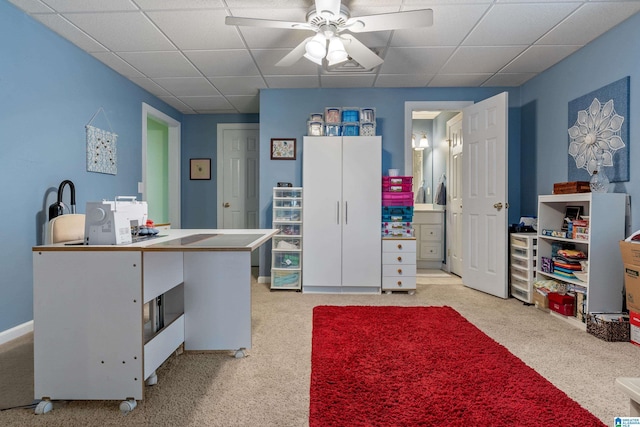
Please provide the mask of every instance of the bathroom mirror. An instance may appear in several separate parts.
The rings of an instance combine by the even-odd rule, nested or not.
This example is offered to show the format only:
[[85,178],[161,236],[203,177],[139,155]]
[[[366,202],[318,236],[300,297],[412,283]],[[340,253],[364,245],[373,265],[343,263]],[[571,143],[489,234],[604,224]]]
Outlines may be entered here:
[[462,101],[426,101],[422,102],[405,102],[405,174],[413,177],[413,188],[415,200],[415,210],[445,209],[443,205],[438,205],[435,199],[439,183],[446,178],[449,153],[449,145],[447,139],[447,121],[457,115],[462,108],[473,103]]

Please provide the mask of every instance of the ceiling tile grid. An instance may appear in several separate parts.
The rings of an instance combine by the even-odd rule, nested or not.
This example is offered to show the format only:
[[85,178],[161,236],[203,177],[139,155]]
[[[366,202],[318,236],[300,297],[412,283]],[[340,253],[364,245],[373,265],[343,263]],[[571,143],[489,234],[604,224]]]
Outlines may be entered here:
[[[242,113],[259,113],[259,90],[268,88],[443,87],[519,86],[573,53],[614,26],[640,11],[639,0],[342,0],[352,17],[430,9],[434,12],[432,25],[369,32],[345,31],[382,58],[383,62],[373,68],[357,71],[357,67],[339,67],[335,70],[328,70],[304,58],[284,67],[276,64],[315,32],[306,23],[307,14],[314,6],[314,0],[9,0],[12,4],[125,77],[185,114]],[[301,28],[278,23],[277,28],[225,25],[226,16],[304,23]],[[384,22],[394,22],[391,14]],[[346,64],[359,65],[351,60]]]

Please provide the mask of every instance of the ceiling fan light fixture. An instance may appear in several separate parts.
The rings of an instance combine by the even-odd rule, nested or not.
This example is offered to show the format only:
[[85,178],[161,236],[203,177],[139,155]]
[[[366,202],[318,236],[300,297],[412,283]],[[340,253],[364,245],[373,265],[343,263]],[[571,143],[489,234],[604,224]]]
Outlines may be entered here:
[[304,56],[308,58],[308,56],[316,59],[321,61],[325,56],[327,52],[326,43],[326,39],[323,34],[317,33],[313,38],[306,43],[305,48],[306,53]]
[[347,60],[348,59],[348,55],[342,42],[338,37],[332,37],[329,41],[328,53],[326,57],[330,65],[338,64]]
[[322,66],[322,58],[316,58],[312,56],[307,53],[306,53],[302,56],[305,58],[321,66]]

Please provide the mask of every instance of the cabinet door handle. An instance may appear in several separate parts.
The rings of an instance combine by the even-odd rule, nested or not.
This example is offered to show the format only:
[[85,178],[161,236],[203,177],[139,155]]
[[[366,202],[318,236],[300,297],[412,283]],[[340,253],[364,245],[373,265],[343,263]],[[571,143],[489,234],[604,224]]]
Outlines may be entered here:
[[340,203],[338,200],[336,203],[337,210],[336,213],[336,220],[338,225],[340,224],[340,220],[339,222],[340,216]]
[[348,203],[349,202],[345,201],[345,225],[349,224],[348,223]]
[[399,262],[402,262],[402,257],[400,256],[398,256],[397,259]]

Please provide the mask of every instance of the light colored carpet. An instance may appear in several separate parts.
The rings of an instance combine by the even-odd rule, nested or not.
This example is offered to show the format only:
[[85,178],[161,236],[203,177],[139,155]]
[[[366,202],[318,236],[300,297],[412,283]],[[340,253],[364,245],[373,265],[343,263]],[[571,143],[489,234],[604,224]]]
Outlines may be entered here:
[[[32,409],[14,409],[0,412],[0,426],[202,426],[248,427],[261,426],[307,427],[308,421],[312,311],[315,305],[423,305],[450,306],[541,374],[608,425],[613,425],[614,416],[627,416],[629,412],[628,398],[614,386],[615,378],[621,376],[640,376],[640,348],[628,343],[607,343],[531,306],[526,306],[514,299],[504,300],[469,289],[460,284],[460,278],[444,278],[440,280],[451,280],[452,284],[419,284],[415,295],[400,293],[376,295],[316,295],[285,291],[270,291],[267,284],[252,284],[253,312],[253,344],[245,359],[235,359],[232,352],[186,353],[170,358],[158,371],[158,384],[147,388],[145,398],[134,411],[123,417],[119,411],[119,401],[88,401],[54,402],[54,410],[47,414],[35,416]],[[10,343],[0,348],[0,366],[7,366],[9,360],[23,360],[23,366],[15,366],[10,370],[3,370],[0,385],[0,407],[5,404],[7,396],[32,396],[32,338],[26,337],[27,345]],[[465,344],[460,342],[460,351],[465,353]]]

